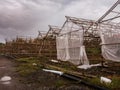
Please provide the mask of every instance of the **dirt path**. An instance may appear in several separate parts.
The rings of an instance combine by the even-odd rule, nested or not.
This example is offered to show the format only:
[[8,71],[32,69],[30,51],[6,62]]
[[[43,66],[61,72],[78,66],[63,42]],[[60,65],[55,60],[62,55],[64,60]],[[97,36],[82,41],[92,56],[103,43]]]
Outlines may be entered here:
[[[12,78],[9,82],[9,84],[4,84],[4,82],[0,80],[0,90],[93,90],[91,89],[90,89],[84,86],[78,85],[79,86],[74,85],[70,85],[68,84],[65,88],[65,85],[62,85],[64,86],[57,89],[55,89],[57,88],[53,86],[55,86],[54,83],[57,85],[61,84],[61,82],[63,82],[61,78],[53,74],[47,73],[42,71],[39,73],[38,73],[31,78],[35,79],[35,78],[40,79],[39,83],[37,84],[35,83],[31,84],[27,84],[23,83],[25,84],[20,83],[20,81],[18,80],[20,80],[16,73],[15,69],[16,67],[15,68],[15,63],[11,60],[4,58],[0,58],[0,79],[5,76],[10,76]],[[49,83],[47,82],[52,82],[50,83],[49,84],[50,84],[52,85],[50,86],[47,84]],[[86,89],[83,89],[84,88]]]
[[29,88],[25,86],[27,85],[22,85],[16,77],[15,68],[14,69],[14,64],[11,60],[4,58],[0,58],[0,79],[5,76],[8,76],[12,78],[9,82],[6,83],[0,80],[0,90],[29,90],[31,89],[27,89]]

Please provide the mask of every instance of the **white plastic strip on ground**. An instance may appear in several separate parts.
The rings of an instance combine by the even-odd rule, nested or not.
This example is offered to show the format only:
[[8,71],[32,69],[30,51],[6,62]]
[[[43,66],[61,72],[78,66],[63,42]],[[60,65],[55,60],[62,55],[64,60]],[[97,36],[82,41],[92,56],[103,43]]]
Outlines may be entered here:
[[58,61],[57,60],[53,60],[52,58],[51,62],[58,63]]
[[63,72],[59,71],[52,70],[44,69],[43,70],[43,71],[48,72],[54,73],[59,75],[63,75]]
[[76,68],[84,69],[87,69],[98,66],[101,66],[101,64],[92,64],[90,65],[81,65]]

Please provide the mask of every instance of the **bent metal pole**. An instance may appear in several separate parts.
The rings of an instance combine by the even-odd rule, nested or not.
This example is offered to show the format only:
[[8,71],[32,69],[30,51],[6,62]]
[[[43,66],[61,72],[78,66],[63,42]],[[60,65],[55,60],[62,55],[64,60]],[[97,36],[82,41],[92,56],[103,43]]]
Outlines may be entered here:
[[46,69],[43,69],[43,71],[48,72],[50,72],[61,76],[68,79],[72,80],[77,81],[82,84],[86,85],[97,90],[109,90],[107,89],[106,88],[95,85],[92,84],[84,80],[81,79],[83,78],[77,77],[77,76],[66,73],[59,71]]

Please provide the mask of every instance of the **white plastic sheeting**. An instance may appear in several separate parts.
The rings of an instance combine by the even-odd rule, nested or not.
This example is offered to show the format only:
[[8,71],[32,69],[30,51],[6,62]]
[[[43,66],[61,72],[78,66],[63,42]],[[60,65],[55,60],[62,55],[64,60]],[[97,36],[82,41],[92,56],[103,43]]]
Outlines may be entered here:
[[1,78],[0,81],[10,81],[12,78],[9,76],[5,76]]
[[102,42],[101,46],[102,44],[102,54],[105,59],[110,60],[117,62],[120,62],[120,28],[115,28],[109,27],[111,28],[105,28],[100,30],[100,35]]
[[109,84],[113,81],[112,80],[105,77],[100,77],[100,82],[102,83]]
[[67,33],[57,37],[56,39],[57,47],[57,59],[59,59],[63,61],[68,61],[76,65],[83,64],[89,64],[89,62],[85,51],[85,47],[83,45],[83,31],[81,30],[77,31],[73,31],[69,33]]
[[81,65],[76,68],[84,69],[88,69],[94,67],[101,66],[101,64],[93,64],[89,65]]
[[10,76],[3,76],[0,80],[1,83],[4,84],[10,84],[12,79]]
[[43,69],[43,71],[48,72],[55,73],[53,74],[63,75],[63,72],[54,70]]

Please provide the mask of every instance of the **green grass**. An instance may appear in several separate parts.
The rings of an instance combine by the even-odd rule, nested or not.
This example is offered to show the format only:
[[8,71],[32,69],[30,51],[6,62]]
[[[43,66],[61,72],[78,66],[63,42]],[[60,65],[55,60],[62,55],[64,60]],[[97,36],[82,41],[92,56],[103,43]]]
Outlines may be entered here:
[[120,90],[120,77],[114,77],[116,76],[112,77],[111,81],[112,80],[113,81],[109,84],[103,83],[100,82],[100,78],[96,78],[89,80],[90,82],[96,85],[97,85],[108,88],[110,90]]
[[[71,81],[67,80],[63,78],[60,78],[60,77],[53,74],[49,73],[42,72],[42,69],[46,67],[44,67],[46,63],[47,64],[52,64],[52,62],[46,58],[42,57],[36,58],[30,57],[32,58],[21,58],[16,60],[17,64],[16,70],[18,74],[18,76],[19,74],[21,78],[20,79],[21,82],[27,84],[31,84],[33,83],[37,85],[38,84],[45,86],[53,86],[57,88],[71,84]],[[60,62],[67,67],[64,68],[66,68],[70,67],[70,64],[67,63],[63,64],[63,62]],[[60,63],[58,64],[57,65],[57,66],[61,66],[62,67],[60,64]],[[35,63],[38,65],[33,65],[33,63]],[[47,82],[51,82],[47,84],[46,84]],[[73,66],[72,68],[74,68]]]
[[66,85],[65,80],[60,80],[56,81],[55,85],[57,88],[65,85],[65,83]]
[[113,77],[112,80],[112,82],[109,87],[114,90],[120,90],[120,77]]
[[[39,60],[38,60],[34,58],[22,58],[15,60],[17,61],[17,65],[16,70],[20,76],[27,76],[31,74],[36,72],[42,68],[44,67],[42,66],[44,65],[40,64]],[[33,63],[36,63],[38,65],[33,65]]]
[[[16,60],[17,64],[18,64],[16,68],[18,73],[22,76],[26,76],[35,72],[38,72],[36,71],[44,68],[45,68],[46,64],[48,64],[63,68],[67,70],[77,70],[77,67],[74,65],[68,62],[65,62],[59,61],[59,63],[55,63],[51,62],[48,58],[43,57],[35,58],[32,57],[28,58],[21,58]],[[33,65],[33,63],[36,63],[38,65]]]
[[86,52],[89,54],[92,54],[97,55],[101,53],[101,49],[99,48],[86,48]]
[[[52,63],[48,58],[42,57],[36,58],[30,57],[32,58],[21,58],[16,60],[17,64],[17,65],[16,69],[20,76],[27,77],[28,77],[28,76],[33,74],[33,76],[35,72],[36,73],[40,70],[44,68],[45,68],[45,64],[49,64],[55,66],[63,68],[66,70],[70,70],[77,71],[77,67],[68,62],[64,62],[60,61],[59,63]],[[101,83],[100,81],[100,77],[89,79],[88,80],[89,82],[95,85],[98,85],[99,86],[108,88],[108,90],[120,90],[120,77],[114,76],[112,78],[111,76],[112,83],[110,84]],[[63,80],[58,80],[57,82],[56,80],[55,86],[57,87],[64,86],[65,83],[67,83]],[[35,63],[38,65],[33,65],[33,63]]]

